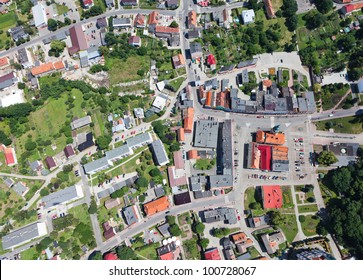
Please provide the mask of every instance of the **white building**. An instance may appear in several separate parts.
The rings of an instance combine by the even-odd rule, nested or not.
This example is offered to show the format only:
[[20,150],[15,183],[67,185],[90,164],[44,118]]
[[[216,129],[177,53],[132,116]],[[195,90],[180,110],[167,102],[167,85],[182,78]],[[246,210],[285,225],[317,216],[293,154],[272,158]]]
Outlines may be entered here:
[[0,107],[7,107],[11,105],[22,103],[25,103],[26,101],[21,90],[18,90],[6,95],[0,99]]
[[251,10],[244,10],[242,11],[242,15],[243,23],[245,24],[249,24],[254,22],[255,18],[255,14],[254,10],[250,9]]
[[38,3],[38,4],[32,7],[32,13],[34,18],[35,26],[38,27],[42,27],[47,25],[47,18],[45,8],[42,4]]
[[160,110],[161,111],[165,107],[167,102],[167,98],[164,97],[160,95],[158,95],[154,100],[152,104],[152,106]]

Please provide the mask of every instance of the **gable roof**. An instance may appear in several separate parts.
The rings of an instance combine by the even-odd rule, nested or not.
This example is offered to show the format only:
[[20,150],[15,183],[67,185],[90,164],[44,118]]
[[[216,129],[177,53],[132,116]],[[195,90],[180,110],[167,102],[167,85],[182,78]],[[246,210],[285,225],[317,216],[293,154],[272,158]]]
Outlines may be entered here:
[[56,166],[56,164],[53,158],[54,157],[48,156],[47,156],[45,160],[47,167],[50,169]]
[[149,16],[148,21],[148,25],[155,24],[157,24],[159,19],[159,13],[155,11],[153,11]]
[[147,216],[150,216],[162,211],[166,210],[170,205],[168,200],[166,196],[162,197],[153,201],[144,204],[144,210]]
[[179,27],[173,28],[175,27],[163,26],[158,25],[157,27],[156,25],[155,31],[158,33],[179,33]]
[[71,40],[72,44],[72,47],[69,48],[69,52],[71,56],[81,50],[85,50],[88,48],[88,44],[84,33],[82,27],[82,25],[76,25],[78,26],[71,27],[69,30]]
[[204,254],[206,260],[221,260],[221,257],[217,248],[212,248],[207,250],[206,250]]

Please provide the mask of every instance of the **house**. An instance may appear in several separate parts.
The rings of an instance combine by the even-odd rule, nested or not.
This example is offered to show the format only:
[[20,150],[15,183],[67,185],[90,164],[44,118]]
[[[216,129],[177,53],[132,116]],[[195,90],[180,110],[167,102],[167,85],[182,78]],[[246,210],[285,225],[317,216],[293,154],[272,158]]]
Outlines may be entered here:
[[3,57],[1,58],[0,59],[0,69],[3,69],[9,66],[10,64],[8,57]]
[[157,25],[159,21],[159,13],[156,11],[154,11],[150,13],[148,20],[148,31],[151,33],[155,33],[155,30]]
[[166,152],[163,144],[160,139],[158,139],[151,143],[151,144],[150,148],[153,154],[153,158],[156,165],[162,166],[167,164],[169,161],[168,156]]
[[125,18],[113,18],[112,21],[112,26],[115,28],[121,29],[126,28],[131,28],[132,26],[131,22],[131,18],[127,18],[129,17]]
[[105,254],[103,258],[103,260],[119,260],[119,259],[115,253],[111,252],[106,254]]
[[45,8],[43,4],[42,3],[38,3],[38,4],[32,7],[32,14],[34,19],[35,27],[39,28],[47,25],[47,17]]
[[116,235],[115,229],[111,226],[109,222],[108,221],[102,224],[103,231],[103,235],[106,240],[110,239],[111,238]]
[[121,204],[119,203],[121,203],[119,198],[114,199],[112,198],[107,200],[106,200],[104,204],[106,209],[110,209],[115,207],[119,205]]
[[107,19],[104,17],[100,18],[98,18],[96,22],[97,29],[98,27],[99,29],[108,27]]
[[160,260],[177,260],[180,254],[180,247],[178,247],[177,242],[173,241],[169,243],[168,243],[165,245],[156,249],[157,251],[158,256]]
[[92,120],[90,116],[84,116],[86,117],[78,118],[74,119],[71,123],[71,129],[74,130],[75,130],[88,125],[92,123]]
[[145,145],[150,144],[153,140],[149,132],[144,132],[146,133],[142,133],[135,136],[127,139],[126,142],[129,147],[134,150]]
[[9,6],[11,2],[11,0],[0,0],[0,6],[4,6],[3,5]]
[[18,182],[12,186],[13,191],[14,191],[20,196],[24,197],[26,193],[27,193],[29,189],[26,185],[26,184],[22,182]]
[[190,190],[194,192],[199,191],[200,191],[204,190],[207,184],[207,178],[208,177],[199,175],[197,176],[193,176],[189,177],[190,184]]
[[183,143],[185,140],[185,135],[184,128],[179,128],[177,131],[177,138],[179,142]]
[[138,36],[130,36],[129,41],[128,39],[128,44],[135,47],[140,47],[141,45],[141,38]]
[[110,162],[108,161],[106,156],[93,161],[88,163],[82,166],[84,167],[85,173],[91,175],[103,170],[104,170],[110,167]]
[[282,232],[274,232],[276,233],[269,234],[265,234],[261,235],[261,239],[265,247],[268,254],[273,254],[279,249],[279,245],[284,243],[286,240]]
[[37,160],[36,161],[29,163],[29,166],[31,170],[37,172],[37,171],[41,171],[43,169],[43,165],[42,162],[41,162]]
[[145,23],[145,16],[139,13],[139,15],[138,13],[135,17],[134,23],[134,27],[139,28],[145,28],[146,24]]
[[269,19],[276,18],[275,12],[272,6],[272,4],[271,0],[264,0],[264,3],[267,16]]
[[67,145],[64,149],[64,153],[67,158],[68,159],[73,156],[75,155],[74,149],[73,149],[72,145],[68,144],[70,145]]
[[[105,0],[105,4],[107,8],[111,8],[114,7],[114,0]],[[119,0],[115,0],[117,1]]]
[[52,41],[57,40],[61,41],[66,40],[69,35],[69,31],[67,30],[68,31],[61,32],[46,38],[41,41],[45,44],[50,44]]
[[161,95],[156,96],[152,104],[153,107],[160,111],[163,110],[166,105],[167,101],[168,101],[168,97],[164,95],[160,94]]
[[131,155],[133,154],[133,150],[126,144],[113,149],[113,150],[108,151],[107,150],[105,154],[108,161],[110,161],[114,162],[121,159]]
[[176,167],[172,166],[173,167],[168,167],[168,174],[169,184],[171,188],[180,186],[187,185],[187,181],[184,169],[176,169]]
[[193,145],[196,147],[210,148],[215,149],[217,148],[218,136],[219,123],[217,121],[207,120],[198,120],[197,122],[196,120],[194,139]]
[[11,86],[17,82],[18,80],[14,72],[10,72],[10,73],[4,75],[0,77],[0,90],[4,89]]
[[138,223],[141,219],[141,214],[140,214],[137,206],[136,205],[132,205],[132,206],[127,207],[123,210],[123,214],[125,219],[126,224],[129,226],[133,224]]
[[313,248],[315,249],[306,249],[298,252],[296,255],[297,260],[335,260],[335,258],[331,255],[319,249]]
[[65,205],[70,202],[74,201],[84,196],[81,185],[74,185],[50,194],[41,198],[42,204],[44,209],[51,209],[55,208],[59,205]]
[[165,191],[162,185],[158,185],[154,187],[154,191],[155,195],[157,198],[161,197],[165,195]]
[[226,188],[233,187],[233,176],[229,174],[225,175],[213,175],[209,176],[208,183],[209,187],[211,190],[218,189],[222,189]]
[[6,186],[10,188],[15,182],[12,178],[3,177],[3,180],[6,185]]
[[190,45],[190,54],[192,59],[194,59],[201,58],[203,55],[202,47],[200,43],[196,42],[191,42]]
[[183,120],[183,124],[184,132],[187,133],[192,133],[194,122],[194,108],[187,108],[186,110],[186,114],[183,114],[184,118]]
[[209,90],[214,89],[215,91],[218,87],[218,82],[217,78],[213,78],[215,79],[207,80],[204,85],[205,89],[205,90]]
[[179,34],[179,27],[175,27],[165,26],[157,25],[155,28],[155,35],[158,37],[164,38],[168,38],[172,37],[173,34]]
[[19,64],[21,64],[24,69],[30,68],[33,64],[31,60],[30,61],[30,56],[28,55],[28,51],[24,48],[22,48],[18,50],[17,57]]
[[207,57],[207,65],[212,69],[210,70],[215,70],[216,68],[216,60],[213,54],[209,54]]
[[89,46],[88,45],[83,29],[82,25],[78,25],[71,27],[69,30],[72,45],[73,46],[68,49],[69,53],[71,56],[77,53],[82,50],[87,50]]
[[204,253],[205,260],[221,260],[221,257],[219,252],[217,248],[213,248],[206,250]]
[[170,237],[171,235],[169,229],[170,231],[170,227],[168,223],[165,223],[157,227],[157,228],[159,231],[163,236],[164,237]]
[[85,133],[77,134],[76,143],[77,141],[77,149],[81,152],[93,146],[94,146],[93,136],[92,132],[87,132],[89,133]]
[[187,191],[182,193],[176,194],[174,196],[174,204],[177,205],[181,205],[189,203],[191,203],[191,199],[189,191]]
[[251,10],[244,10],[242,11],[242,15],[243,23],[245,24],[249,24],[254,22],[255,18],[255,13],[253,9],[249,9]]
[[363,8],[363,3],[359,3],[355,4],[350,4],[346,5],[341,8],[341,11],[343,15],[351,14],[353,11]]
[[193,10],[188,13],[188,19],[187,21],[188,25],[188,29],[193,29],[197,27],[197,13]]
[[167,197],[165,196],[144,204],[144,210],[147,216],[151,216],[159,212],[165,211],[165,210],[169,208],[170,204]]
[[10,29],[8,31],[10,34],[12,38],[15,42],[17,42],[21,39],[25,40],[26,39],[30,36],[29,35],[24,29],[24,26],[18,26]]
[[56,167],[56,164],[53,158],[54,157],[48,156],[47,156],[45,160],[45,162],[49,170],[50,170]]
[[143,108],[134,108],[134,114],[135,118],[142,119],[146,116],[144,116],[144,112]]
[[199,28],[194,28],[196,29],[189,30],[188,33],[188,39],[202,38],[201,37],[201,29]]
[[264,209],[275,209],[282,208],[282,205],[283,201],[281,187],[277,185],[273,186],[264,186],[262,187],[263,205]]
[[174,9],[178,8],[179,4],[179,0],[166,0],[165,3],[166,7],[169,9]]
[[63,61],[58,61],[56,62],[50,62],[36,66],[31,69],[31,74],[35,77],[39,77],[52,72],[64,69],[65,67]]
[[256,133],[256,142],[258,143],[262,143],[274,145],[283,145],[285,142],[285,135],[282,133],[273,133],[265,132],[261,130],[258,130]]
[[247,221],[248,226],[252,228],[256,228],[268,225],[269,221],[269,216],[267,215],[261,215],[263,216],[252,217],[248,218]]
[[138,5],[137,0],[121,0],[120,3],[122,6],[136,6]]
[[173,55],[172,60],[173,64],[175,69],[177,69],[181,68],[185,66],[185,62],[184,58],[182,54],[179,54],[174,56]]
[[207,210],[203,212],[203,218],[204,222],[209,223],[224,221],[225,224],[236,224],[237,222],[237,218],[235,209],[224,207],[220,208],[219,208],[212,210]]
[[93,0],[81,0],[82,4],[82,6],[86,9],[87,9],[93,6],[94,5]]
[[40,222],[42,223],[34,223],[13,231],[6,235],[2,237],[2,246],[3,250],[13,249],[14,248],[21,245],[29,242],[30,241],[41,237],[47,235],[47,228],[45,222]]

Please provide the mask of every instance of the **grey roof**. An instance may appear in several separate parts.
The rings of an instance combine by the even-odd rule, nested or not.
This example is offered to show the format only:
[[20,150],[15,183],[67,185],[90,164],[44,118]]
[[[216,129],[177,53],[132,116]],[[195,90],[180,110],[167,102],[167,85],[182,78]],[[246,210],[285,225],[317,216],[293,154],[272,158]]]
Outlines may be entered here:
[[24,192],[25,192],[29,189],[21,182],[20,182],[16,183],[16,184],[12,186],[12,188],[18,195],[22,196]]
[[34,171],[38,170],[39,169],[41,165],[39,161],[38,160],[30,163],[29,164],[30,168]]
[[236,212],[235,209],[223,207],[224,208],[220,208],[212,210],[208,210],[203,212],[204,221],[207,223],[211,223],[220,221],[224,221],[224,223],[229,224],[236,224],[237,222]]
[[269,222],[269,216],[267,215],[261,215],[263,216],[253,217],[248,218],[248,226],[253,228],[263,226],[268,224]]
[[275,105],[275,110],[276,112],[280,112],[283,113],[288,111],[287,100],[284,96],[283,98],[277,98]]
[[306,100],[307,106],[307,111],[310,113],[314,113],[316,110],[316,106],[314,92],[310,91],[308,91],[303,94]]
[[151,143],[152,139],[152,138],[149,132],[144,132],[146,133],[139,134],[133,137],[127,139],[126,141],[128,145],[131,149],[135,149],[139,146],[147,145],[145,144]]
[[266,111],[275,111],[277,99],[274,95],[270,94],[265,94],[264,97],[264,107]]
[[298,97],[300,98],[297,98],[299,107],[299,112],[307,112],[308,110],[306,99],[302,97]]
[[9,31],[13,40],[16,41],[17,41],[22,38],[26,39],[29,35],[30,34],[26,33],[23,26],[19,26],[9,29]]
[[132,152],[128,145],[126,144],[106,152],[105,154],[107,159],[110,161],[117,159],[122,158],[131,154]]
[[[100,17],[102,18],[98,18],[96,23],[98,28],[104,28],[108,26],[108,25],[107,21],[105,17]],[[113,5],[113,0],[106,0],[105,3],[106,1],[106,6],[108,5],[107,1],[111,1]]]
[[155,195],[156,197],[160,197],[165,195],[165,191],[163,187],[162,186],[160,187],[155,187],[154,189]]
[[4,177],[3,179],[5,184],[8,186],[6,187],[10,187],[14,184],[14,180],[12,178],[8,178]]
[[248,252],[246,253],[241,255],[236,258],[236,260],[250,260],[252,257],[250,253]]
[[204,84],[206,89],[210,88],[217,89],[218,87],[218,82],[217,78],[213,78],[215,79],[208,80],[204,83],[206,84]]
[[136,214],[133,207],[134,206],[129,206],[123,210],[123,214],[125,218],[127,225],[131,225],[138,222],[137,212]]
[[58,33],[50,37],[44,39],[43,42],[44,44],[48,44],[55,40],[57,40],[61,41],[67,39],[67,35],[65,31],[64,32]]
[[0,89],[3,89],[8,87],[14,84],[17,79],[13,72],[12,72],[10,73],[9,73],[0,77]]
[[71,126],[72,130],[74,130],[87,125],[91,123],[92,121],[91,117],[90,116],[86,116],[75,120],[71,122]]
[[29,62],[29,58],[28,56],[25,48],[22,48],[18,50],[18,60],[20,64],[24,64],[28,62]]
[[221,70],[220,68],[219,73],[221,73],[228,72],[233,70],[235,66],[234,64],[230,65],[229,65],[221,67]]
[[281,232],[274,232],[276,233],[269,234],[265,234],[261,235],[261,239],[265,247],[268,254],[272,254],[276,252],[276,248],[274,248],[270,246],[270,242],[274,241],[275,242],[279,245],[286,241],[285,240],[285,239]]
[[226,121],[222,124],[221,143],[221,148],[220,150],[222,154],[216,159],[220,159],[221,166],[223,169],[222,171],[224,175],[232,175],[233,163],[232,164],[233,159],[232,140],[232,124],[231,120],[224,120]]
[[43,224],[45,227],[45,223],[35,223],[26,226],[22,228],[16,230],[2,237],[2,246],[4,250],[12,248],[18,245],[31,240],[37,238],[41,236],[40,234],[45,235],[39,232],[38,224]]
[[191,44],[190,42],[190,53],[193,54],[198,53],[196,54],[201,53],[202,53],[202,45],[200,43],[196,42],[192,42]]
[[229,79],[222,79],[221,84],[221,91],[223,91],[228,88],[229,84]]
[[194,146],[197,147],[212,148],[217,149],[219,123],[217,121],[205,120],[199,120],[196,122],[196,126],[194,138]]
[[113,18],[112,23],[113,27],[122,27],[120,28],[127,27],[131,27],[131,19],[129,18]]
[[189,178],[190,182],[190,187],[191,191],[196,192],[196,191],[200,191],[204,190],[205,185],[207,184],[207,180],[206,176],[193,176]]
[[272,160],[272,171],[279,172],[288,172],[289,170],[289,161],[287,160]]
[[99,53],[99,48],[96,46],[92,47],[91,47],[87,49],[88,60],[92,60],[93,59],[101,56],[100,51]]
[[75,199],[79,197],[76,186],[71,186],[56,192],[50,194],[42,198],[42,202],[44,203],[44,209],[47,209],[57,205],[62,204]]
[[164,237],[168,237],[172,235],[170,234],[169,229],[170,227],[168,223],[165,223],[163,224],[159,226],[158,225],[158,229],[160,232]]
[[248,70],[246,69],[244,69],[241,74],[242,76],[242,81],[243,85],[244,83],[248,83],[249,81]]
[[199,38],[201,37],[201,33],[200,29],[192,29],[194,30],[189,30],[188,33],[188,38],[190,39]]
[[209,185],[211,189],[218,188],[229,187],[233,186],[233,176],[231,175],[211,175],[213,176],[209,176]]
[[238,63],[237,68],[241,68],[251,66],[256,64],[257,62],[257,58],[255,58],[251,60],[245,61]]
[[163,144],[160,139],[158,139],[151,143],[151,148],[153,153],[154,159],[158,165],[162,165],[168,162],[169,162],[168,156],[166,152]]
[[195,191],[194,193],[193,191],[194,197],[195,199],[199,199],[203,198],[212,197],[213,195],[212,191]]
[[[82,68],[89,66],[88,54],[86,50],[84,50],[79,52],[80,63]],[[71,129],[77,129],[75,128],[71,127],[73,128]]]
[[332,152],[337,156],[344,156],[353,157],[357,156],[357,151],[359,147],[359,144],[357,143],[339,143],[337,144],[332,144],[327,146],[327,150]]
[[117,183],[113,185],[109,188],[105,190],[101,191],[97,193],[98,198],[101,199],[109,196],[109,195],[117,190],[118,190],[125,186],[129,186],[133,184],[135,182],[138,177],[139,176],[135,176],[133,177],[128,179]]
[[109,167],[109,163],[106,156],[101,158],[86,164],[83,166],[86,173],[98,172],[96,171],[101,170],[108,168]]

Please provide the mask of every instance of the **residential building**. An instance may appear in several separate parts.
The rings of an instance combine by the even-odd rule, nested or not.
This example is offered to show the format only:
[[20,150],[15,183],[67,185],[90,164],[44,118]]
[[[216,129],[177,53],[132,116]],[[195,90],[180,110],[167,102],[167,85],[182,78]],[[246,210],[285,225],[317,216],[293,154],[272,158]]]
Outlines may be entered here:
[[140,214],[137,206],[135,204],[124,209],[122,213],[123,213],[125,220],[126,224],[129,226],[133,224],[138,223],[141,219],[141,214]]
[[179,4],[179,0],[166,0],[165,3],[166,7],[169,9],[174,9],[178,8]]
[[20,196],[24,197],[26,193],[27,193],[29,189],[26,185],[26,184],[22,182],[18,182],[12,186],[13,191],[14,191]]
[[49,156],[47,156],[45,160],[45,162],[49,170],[50,170],[56,167],[56,164],[53,157]]
[[163,237],[170,237],[171,235],[169,229],[170,231],[170,227],[168,223],[165,223],[161,225],[157,227],[157,228]]
[[52,41],[57,40],[61,41],[66,40],[69,35],[69,30],[68,30],[64,32],[56,33],[56,34],[46,38],[41,41],[45,44],[50,44]]
[[179,142],[183,143],[185,141],[185,137],[184,128],[179,128],[177,131],[177,138]]
[[41,162],[38,160],[32,162],[30,163],[29,161],[29,166],[32,171],[36,172],[40,171],[44,168],[42,162]]
[[82,187],[78,185],[74,185],[50,194],[41,198],[42,204],[45,210],[46,209],[51,209],[56,207],[59,205],[65,205],[70,202],[74,201],[84,196],[82,189]]
[[108,221],[102,224],[103,231],[103,235],[106,240],[107,240],[115,236],[116,234],[115,229],[111,226],[109,222]]
[[122,6],[137,6],[138,2],[137,4],[137,0],[121,0],[120,3]]
[[93,6],[94,5],[93,0],[81,0],[82,4],[82,6],[86,9],[87,9]]
[[156,197],[158,198],[164,196],[165,196],[165,191],[162,185],[158,185],[154,187],[154,192]]
[[77,141],[77,149],[81,152],[95,145],[94,141],[93,140],[93,136],[92,132],[87,132],[89,133],[85,133],[77,134],[76,143]]
[[168,156],[166,152],[163,144],[161,140],[159,139],[158,139],[153,142],[152,142],[150,147],[153,154],[153,158],[156,165],[162,166],[167,164],[169,161]]
[[[114,6],[114,0],[105,0],[105,4],[107,8],[113,8]],[[119,0],[115,0],[117,1]]]
[[165,211],[165,210],[169,208],[170,204],[167,197],[165,196],[144,204],[144,210],[147,216],[151,216],[159,212]]
[[87,50],[89,46],[88,45],[83,29],[82,25],[78,25],[71,27],[69,30],[72,45],[73,46],[68,49],[70,55],[73,55],[77,53],[82,50]]
[[8,57],[1,57],[0,60],[0,69],[3,69],[11,65],[10,64]]
[[177,260],[179,257],[181,252],[179,246],[177,246],[176,242],[173,241],[173,242],[167,244],[161,247],[157,248],[157,253],[160,260]]
[[319,249],[313,248],[315,249],[308,249],[300,251],[296,254],[296,258],[299,260],[335,260],[335,258],[331,255]]
[[75,119],[71,122],[71,126],[72,130],[75,130],[88,125],[92,123],[92,120],[90,116],[86,116],[84,117]]
[[267,16],[269,19],[274,18],[276,18],[275,12],[272,6],[272,4],[271,0],[264,0],[264,3]]
[[164,95],[160,94],[157,96],[156,96],[152,104],[152,106],[158,110],[159,110],[159,112],[163,110],[167,103],[168,99],[168,97]]
[[194,137],[194,141],[193,143],[195,147],[199,147],[217,149],[219,124],[217,121],[207,120],[198,120],[196,123],[195,133]]
[[38,4],[32,7],[32,14],[34,19],[35,25],[35,27],[39,28],[47,25],[47,18],[45,8],[43,4],[42,3],[38,3]]
[[142,119],[145,117],[144,114],[144,109],[142,108],[134,108],[134,114],[135,118]]
[[155,33],[155,31],[156,27],[159,22],[159,13],[156,11],[154,11],[150,13],[148,20],[148,31],[151,33]]
[[215,79],[207,80],[204,85],[205,90],[209,90],[213,89],[216,90],[218,87],[218,82],[217,78],[213,78]]
[[112,199],[114,198],[109,198],[111,199],[106,200],[104,204],[105,208],[107,209],[111,209],[121,204],[121,203],[119,198]]
[[112,21],[112,26],[115,28],[123,29],[124,28],[131,28],[132,26],[131,22],[131,18],[127,18],[129,17],[125,18],[113,18]]
[[114,162],[121,159],[131,155],[133,154],[133,150],[126,144],[106,152],[105,154],[108,161],[110,161]]
[[226,175],[212,175],[208,177],[208,185],[211,190],[218,189],[228,188],[233,187],[233,176],[230,174]]
[[142,14],[137,14],[135,17],[134,23],[134,27],[139,28],[145,28],[146,26],[145,20],[145,16]]
[[285,138],[285,134],[281,133],[273,133],[265,132],[261,130],[258,130],[256,133],[256,142],[258,143],[262,143],[274,145],[282,145],[284,144],[286,140]]
[[354,4],[350,4],[346,5],[341,8],[341,11],[343,15],[351,14],[353,11],[358,10],[362,8],[363,8],[363,3],[358,3]]
[[206,223],[211,223],[215,222],[224,221],[225,224],[236,224],[237,222],[237,218],[235,209],[223,207],[222,208],[218,208],[213,210],[207,210],[203,212],[203,218]]
[[265,234],[261,235],[261,239],[265,247],[268,254],[273,254],[279,249],[279,245],[284,243],[286,240],[282,232],[274,232],[276,233],[269,234]]
[[12,178],[2,177],[4,178],[2,178],[7,187],[8,187],[10,188],[15,182]]
[[114,261],[115,260],[119,260],[119,259],[115,253],[111,252],[106,254],[105,254],[103,258],[103,260],[110,260]]
[[282,205],[283,201],[281,187],[277,185],[273,186],[264,186],[262,187],[263,205],[264,209],[275,209],[282,208]]
[[190,54],[192,59],[194,59],[201,58],[203,55],[202,47],[200,43],[196,42],[191,42],[190,45]]
[[251,67],[255,66],[257,62],[257,58],[254,58],[254,59],[246,61],[243,61],[237,64],[236,68],[240,69],[243,68]]
[[174,34],[179,34],[179,27],[173,27],[157,25],[155,28],[155,35],[158,37],[165,38],[169,38]]
[[201,38],[201,28],[194,28],[196,29],[192,29],[188,31],[188,39],[192,39]]
[[68,159],[74,156],[75,154],[74,150],[72,146],[73,145],[68,144],[70,145],[67,145],[64,149],[64,153],[67,158]]
[[190,190],[194,192],[201,191],[205,190],[205,189],[207,185],[207,178],[208,177],[199,175],[197,176],[193,176],[189,177],[190,184]]
[[248,226],[252,228],[256,228],[268,225],[269,221],[269,216],[267,215],[264,215],[256,217],[251,217],[247,219],[248,225]]
[[21,64],[24,69],[26,69],[32,67],[33,65],[32,61],[30,60],[30,56],[28,55],[28,51],[24,48],[22,48],[18,50],[17,57],[19,64]]
[[109,161],[108,161],[106,156],[101,158],[83,165],[83,167],[85,171],[85,173],[91,175],[108,168],[111,166]]
[[224,175],[228,175],[232,176],[233,174],[233,163],[232,136],[232,124],[231,120],[225,120],[225,121],[222,125],[221,133],[220,133],[219,137],[220,149],[217,149],[217,170]]
[[173,65],[175,69],[179,69],[180,68],[185,67],[185,62],[184,58],[182,54],[179,54],[172,57],[172,59]]
[[141,38],[138,36],[130,36],[129,41],[128,39],[128,44],[135,47],[140,47],[141,45]]
[[245,24],[249,24],[254,22],[255,18],[255,13],[253,9],[249,9],[251,10],[244,10],[242,11],[242,15],[243,23]]
[[[96,25],[99,29],[108,27],[108,23],[106,18],[104,17],[100,17],[102,18],[98,18],[96,22]],[[114,1],[112,0],[111,0],[112,2]]]
[[197,27],[197,13],[193,10],[188,13],[188,19],[187,21],[188,25],[188,29],[193,29]]
[[213,248],[206,250],[204,253],[205,260],[221,260],[221,257],[219,252],[217,248]]
[[18,80],[14,72],[10,72],[10,73],[4,75],[0,77],[0,90],[2,90],[15,84]]
[[52,73],[52,72],[61,70],[65,68],[63,61],[59,61],[55,62],[50,62],[36,66],[31,69],[31,73],[34,77],[38,77],[43,76],[46,74]]
[[27,243],[32,240],[39,238],[46,235],[47,233],[47,228],[45,222],[40,222],[42,223],[36,223],[28,225],[19,229],[17,229],[2,237],[2,246],[3,250],[13,249],[14,248],[23,244]]
[[15,42],[17,42],[21,39],[25,40],[26,39],[30,36],[29,35],[24,29],[24,26],[18,26],[10,29],[8,31],[10,34],[12,38]]
[[183,124],[184,132],[187,133],[192,133],[194,122],[194,108],[188,108],[183,112],[186,112],[185,114],[183,113]]
[[209,54],[207,57],[207,65],[212,69],[210,70],[215,70],[216,68],[216,60],[213,54]]
[[177,205],[181,205],[186,204],[191,202],[191,199],[189,191],[187,191],[182,193],[176,194],[174,196],[174,204]]
[[132,137],[127,139],[126,142],[129,147],[133,150],[143,146],[151,143],[153,140],[150,133],[149,132],[145,132]]

